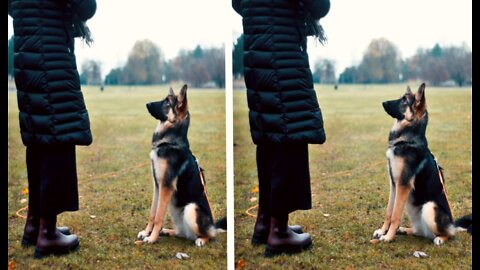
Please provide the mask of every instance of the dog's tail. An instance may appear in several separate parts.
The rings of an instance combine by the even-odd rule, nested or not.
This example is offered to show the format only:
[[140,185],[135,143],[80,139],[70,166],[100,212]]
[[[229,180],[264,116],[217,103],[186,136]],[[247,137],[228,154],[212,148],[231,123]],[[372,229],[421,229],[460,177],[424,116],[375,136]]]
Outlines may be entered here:
[[472,235],[472,229],[473,223],[472,214],[470,214],[460,218],[455,221],[455,227],[456,227],[458,231],[465,231],[465,230],[470,234]]
[[226,232],[227,230],[227,218],[226,217],[219,219],[215,224],[215,226],[214,224],[216,230],[218,231],[216,232]]

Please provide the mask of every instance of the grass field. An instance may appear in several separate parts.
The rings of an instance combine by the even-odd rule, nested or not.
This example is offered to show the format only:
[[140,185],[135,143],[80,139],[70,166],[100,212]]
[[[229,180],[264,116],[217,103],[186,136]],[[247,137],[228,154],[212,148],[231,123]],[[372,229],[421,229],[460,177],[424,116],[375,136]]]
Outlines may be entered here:
[[[472,236],[462,232],[443,246],[435,247],[431,240],[409,236],[398,236],[393,243],[369,244],[372,233],[382,225],[389,192],[386,167],[386,151],[388,134],[394,120],[384,112],[381,101],[399,98],[404,92],[406,85],[351,86],[343,85],[336,91],[329,85],[316,86],[318,99],[323,112],[327,140],[324,145],[309,145],[313,209],[306,211],[298,211],[290,214],[290,224],[300,224],[313,236],[313,246],[311,250],[295,256],[284,255],[271,259],[263,258],[264,247],[255,247],[249,244],[255,219],[245,211],[258,203],[251,198],[259,198],[254,189],[258,186],[255,158],[255,147],[251,141],[247,116],[246,95],[244,91],[234,91],[235,226],[235,258],[238,268],[249,269],[471,269],[472,259]],[[472,88],[432,88],[427,86],[426,95],[430,118],[427,133],[430,149],[445,169],[446,187],[454,216],[458,217],[472,212]],[[413,257],[413,251],[424,251],[429,257],[420,259]],[[406,215],[401,225],[408,225]],[[411,85],[414,91],[419,85]]]
[[[150,116],[145,106],[147,102],[163,99],[167,93],[168,86],[150,87],[108,87],[102,93],[98,87],[84,87],[83,91],[89,112],[94,140],[93,144],[87,147],[77,147],[77,165],[79,180],[80,211],[64,213],[58,216],[58,225],[69,225],[80,238],[80,250],[68,256],[51,257],[41,260],[33,259],[34,247],[24,248],[20,245],[25,220],[17,216],[16,212],[28,204],[23,200],[29,197],[22,192],[27,186],[27,178],[25,165],[25,149],[20,139],[16,93],[12,91],[8,93],[8,255],[9,265],[18,269],[227,269],[227,234],[219,234],[216,240],[209,243],[203,248],[196,247],[192,241],[176,238],[162,237],[156,244],[145,244],[138,246],[134,244],[138,232],[144,229],[147,223],[152,194],[152,183],[149,165],[149,153],[151,146],[151,136],[156,125],[156,120]],[[200,90],[193,89],[188,92],[191,117],[189,136],[191,148],[205,170],[208,192],[214,216],[220,218],[226,215],[225,118],[225,92],[218,90]],[[191,258],[187,260],[179,260],[175,258],[177,252],[187,253]],[[171,228],[173,224],[168,217],[166,227]],[[181,85],[172,85],[178,93]]]

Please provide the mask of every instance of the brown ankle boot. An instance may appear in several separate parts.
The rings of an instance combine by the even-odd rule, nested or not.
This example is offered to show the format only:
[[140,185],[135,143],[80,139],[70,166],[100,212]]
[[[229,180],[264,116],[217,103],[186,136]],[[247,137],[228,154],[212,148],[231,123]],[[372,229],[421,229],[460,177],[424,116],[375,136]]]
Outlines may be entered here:
[[65,235],[60,232],[56,227],[56,216],[52,217],[46,218],[40,218],[39,223],[39,232],[34,257],[38,259],[51,255],[59,255],[68,253],[77,249],[79,245],[79,241],[76,235]]
[[[27,216],[26,223],[24,228],[24,232],[21,243],[23,247],[31,246],[35,246],[37,241],[39,229],[39,216],[32,212],[34,211],[29,207],[27,212]],[[57,227],[57,230],[61,232],[62,234],[66,235],[70,235],[71,233],[70,228],[66,227]]]
[[308,233],[304,233],[298,234],[292,231],[287,224],[288,224],[288,215],[277,217],[271,216],[271,224],[265,252],[265,257],[270,257],[282,254],[283,253],[291,254],[294,253],[298,253],[310,247],[312,243],[312,239]]
[[[267,244],[267,242],[270,230],[270,216],[266,214],[262,207],[259,206],[257,214],[257,217],[256,222],[254,226],[254,231],[252,236],[251,243],[254,245]],[[299,225],[288,225],[289,229],[293,231],[295,233],[299,234],[303,233],[303,228]]]

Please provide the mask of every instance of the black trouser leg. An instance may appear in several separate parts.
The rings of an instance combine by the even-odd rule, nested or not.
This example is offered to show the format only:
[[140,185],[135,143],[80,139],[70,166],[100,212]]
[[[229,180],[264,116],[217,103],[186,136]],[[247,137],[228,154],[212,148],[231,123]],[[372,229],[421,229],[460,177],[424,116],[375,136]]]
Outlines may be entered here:
[[34,147],[26,147],[26,162],[28,182],[29,195],[28,208],[30,212],[38,218],[39,209],[40,205],[40,185],[41,181],[40,177],[41,163],[42,157],[41,152]]
[[44,146],[27,146],[27,168],[29,180],[29,207],[42,217],[47,217],[55,216],[65,211],[75,211],[79,209],[78,192],[75,145],[67,145],[55,146],[48,145]]
[[256,157],[258,177],[259,191],[259,208],[264,215],[270,217],[271,193],[271,189],[272,167],[272,158],[271,147],[262,144],[257,146]]
[[270,150],[274,153],[272,165],[271,190],[271,212],[272,216],[281,216],[297,210],[306,210],[311,209],[311,194],[308,149],[308,144],[287,144]]

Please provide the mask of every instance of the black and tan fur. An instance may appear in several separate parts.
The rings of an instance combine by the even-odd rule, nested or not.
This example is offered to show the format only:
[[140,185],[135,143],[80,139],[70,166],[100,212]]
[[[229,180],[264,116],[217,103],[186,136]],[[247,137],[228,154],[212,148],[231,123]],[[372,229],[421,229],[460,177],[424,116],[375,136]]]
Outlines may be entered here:
[[[422,84],[416,93],[412,93],[409,87],[400,99],[382,102],[386,112],[396,120],[389,134],[389,144],[387,152],[388,168],[390,187],[390,194],[383,226],[373,233],[374,238],[388,242],[393,240],[396,234],[416,235],[432,239],[435,245],[441,245],[457,231],[466,229],[455,226],[452,213],[446,196],[444,186],[441,181],[441,177],[444,180],[442,171],[428,147],[428,143],[425,134],[428,122],[428,115],[425,94],[425,84]],[[412,226],[411,228],[400,227],[401,219],[405,207]]]
[[[148,103],[147,108],[151,115],[159,121],[152,137],[152,148],[150,155],[154,189],[148,225],[145,230],[138,233],[138,239],[151,243],[156,242],[160,235],[169,236],[173,235],[194,240],[197,246],[202,246],[215,236],[218,228],[214,224],[213,217],[206,194],[205,187],[200,176],[203,172],[192,153],[189,147],[187,136],[190,119],[187,97],[187,85],[183,85],[178,97],[171,88],[166,98],[160,101]],[[163,228],[167,209],[176,225],[174,230]]]

